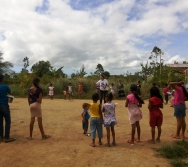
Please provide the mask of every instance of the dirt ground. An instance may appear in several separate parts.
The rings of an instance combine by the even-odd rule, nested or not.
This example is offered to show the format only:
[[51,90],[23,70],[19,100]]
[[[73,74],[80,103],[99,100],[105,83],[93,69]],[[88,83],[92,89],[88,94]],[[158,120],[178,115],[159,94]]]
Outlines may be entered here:
[[29,107],[27,103],[27,99],[21,98],[15,98],[12,104],[10,104],[12,121],[11,136],[16,138],[17,140],[11,143],[0,143],[0,167],[7,167],[11,166],[16,167],[60,167],[58,166],[65,167],[112,167],[116,166],[121,167],[166,167],[170,166],[169,161],[166,159],[156,157],[156,152],[151,148],[159,147],[164,144],[171,143],[176,139],[170,138],[171,134],[175,132],[176,128],[176,121],[173,115],[173,109],[169,105],[165,105],[163,110],[164,118],[164,122],[162,128],[161,144],[150,144],[146,141],[151,138],[150,129],[148,122],[149,121],[148,117],[149,115],[147,107],[147,100],[142,108],[143,118],[140,122],[141,126],[141,138],[142,142],[139,144],[131,145],[126,142],[130,137],[130,133],[131,127],[129,123],[127,110],[124,106],[125,101],[115,100],[113,102],[118,104],[116,110],[116,114],[118,122],[115,128],[117,145],[112,147],[105,147],[104,144],[106,141],[106,131],[104,127],[103,131],[104,137],[102,146],[92,147],[88,144],[91,142],[91,138],[83,135],[83,132],[81,126],[81,116],[82,108],[81,106],[83,102],[91,102],[91,100],[70,100],[56,99],[52,100],[48,99],[44,99],[42,104],[43,114],[43,122],[45,133],[51,135],[52,137],[46,140],[41,140],[40,133],[36,122],[34,129],[34,140],[27,140],[26,138],[29,134],[29,126],[30,116]]

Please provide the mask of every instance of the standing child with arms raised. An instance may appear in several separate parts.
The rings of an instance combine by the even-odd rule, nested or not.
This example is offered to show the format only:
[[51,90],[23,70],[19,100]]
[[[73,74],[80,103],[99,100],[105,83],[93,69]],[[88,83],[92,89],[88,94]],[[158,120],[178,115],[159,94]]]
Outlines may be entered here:
[[93,103],[90,104],[90,112],[91,116],[90,123],[90,127],[92,142],[90,145],[93,147],[95,147],[95,143],[96,133],[97,130],[99,141],[99,145],[102,145],[102,141],[101,140],[103,136],[102,129],[103,118],[101,110],[101,105],[96,102],[99,100],[99,95],[98,93],[94,93],[92,96]]
[[131,138],[131,140],[126,141],[130,144],[134,144],[135,136],[135,132],[137,128],[138,139],[135,141],[140,142],[140,133],[141,133],[139,121],[142,119],[142,113],[139,107],[142,107],[142,104],[144,104],[144,101],[138,96],[137,91],[137,85],[133,84],[132,84],[130,88],[131,94],[128,95],[126,99],[125,106],[126,107],[128,107],[128,112],[130,123],[132,127]]
[[[163,108],[163,99],[158,88],[156,87],[152,87],[150,90],[150,97],[149,101],[148,108],[150,112],[150,122],[149,120],[150,124],[152,137],[152,139],[147,141],[150,143],[156,144],[154,143],[156,142],[154,141],[160,142],[161,131],[161,127],[163,120],[163,115],[160,109],[161,108]],[[155,141],[155,125],[156,126],[157,126],[158,131],[158,135]]]
[[115,106],[116,108],[115,104],[112,103],[113,97],[112,93],[108,93],[105,98],[106,102],[103,106],[103,109],[102,110],[104,114],[104,126],[106,127],[107,135],[107,143],[104,145],[109,147],[111,146],[110,141],[110,129],[112,133],[113,142],[112,140],[112,145],[116,146],[115,136],[115,132],[114,127],[117,123],[115,113]]

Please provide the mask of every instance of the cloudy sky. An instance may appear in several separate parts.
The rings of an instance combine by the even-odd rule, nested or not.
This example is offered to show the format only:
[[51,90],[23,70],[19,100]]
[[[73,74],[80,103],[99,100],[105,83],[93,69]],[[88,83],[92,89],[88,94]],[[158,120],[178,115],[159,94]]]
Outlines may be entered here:
[[16,71],[20,71],[23,66],[23,58],[27,56],[29,58],[30,66],[41,60],[50,61],[52,66],[56,68],[64,66],[64,72],[70,74],[78,70],[84,64],[87,72],[94,72],[97,64],[99,63],[103,65],[104,69],[108,71],[112,74],[123,74],[127,72],[135,72],[141,70],[139,63],[146,62],[154,46],[158,46],[164,53],[162,58],[165,63],[172,63],[175,61],[181,62],[188,59],[188,0],[28,0],[0,0],[0,49],[4,54],[3,56],[4,60],[12,62]]

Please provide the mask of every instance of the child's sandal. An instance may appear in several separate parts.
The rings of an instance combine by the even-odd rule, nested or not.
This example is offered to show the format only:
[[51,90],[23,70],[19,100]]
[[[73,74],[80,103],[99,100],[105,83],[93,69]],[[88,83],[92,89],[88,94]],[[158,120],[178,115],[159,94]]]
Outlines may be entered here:
[[106,147],[110,147],[112,146],[108,143],[106,143],[105,145]]
[[95,144],[91,143],[90,142],[90,146],[95,147]]

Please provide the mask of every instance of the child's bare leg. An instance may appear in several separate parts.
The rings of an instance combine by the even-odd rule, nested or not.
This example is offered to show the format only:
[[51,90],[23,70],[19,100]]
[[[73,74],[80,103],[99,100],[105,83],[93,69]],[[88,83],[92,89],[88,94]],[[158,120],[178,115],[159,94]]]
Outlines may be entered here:
[[31,117],[30,124],[30,136],[27,138],[30,139],[28,138],[32,139],[33,127],[34,127],[35,117]]
[[161,127],[162,126],[157,126],[158,130],[158,137],[156,138],[157,142],[160,142],[161,130],[162,132]]
[[153,141],[155,142],[155,127],[151,127],[152,140]]
[[116,145],[115,134],[114,126],[112,126],[111,129],[113,141],[112,142],[113,145]]
[[176,137],[180,137],[181,125],[181,118],[177,118],[177,124]]
[[185,117],[183,117],[182,119],[181,117],[181,121],[182,133],[182,137],[185,138],[185,134],[186,126]]
[[92,139],[92,143],[90,143],[90,146],[95,147],[95,139]]
[[132,123],[132,128],[131,139],[131,143],[134,143],[134,139],[136,126],[136,123],[134,123],[133,125]]
[[110,127],[106,127],[107,135],[107,141],[106,145],[109,146],[110,146]]
[[107,143],[110,144],[110,127],[108,127],[106,128],[107,134]]
[[42,137],[42,138],[46,136],[45,135],[42,123],[42,117],[38,117],[37,119],[38,121],[38,126],[40,130]]
[[148,142],[154,144],[155,144],[155,127],[156,126],[152,127],[151,128],[152,139],[149,139]]
[[102,145],[102,141],[100,137],[99,139],[99,143],[98,141],[99,145]]
[[140,142],[140,137],[141,131],[139,121],[136,122],[137,132],[138,138],[138,142]]

